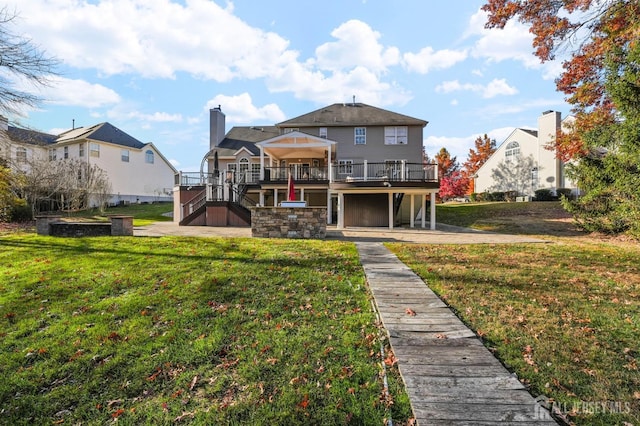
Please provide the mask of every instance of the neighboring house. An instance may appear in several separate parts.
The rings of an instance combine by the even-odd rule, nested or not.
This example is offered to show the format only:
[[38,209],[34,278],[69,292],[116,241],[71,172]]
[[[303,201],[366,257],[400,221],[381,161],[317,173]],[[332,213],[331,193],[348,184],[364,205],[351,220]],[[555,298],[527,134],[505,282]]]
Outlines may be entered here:
[[546,149],[555,139],[557,134],[573,117],[568,117],[562,120],[560,112],[546,111],[538,119],[538,130],[532,130],[517,128],[511,133],[476,173],[475,178],[475,193],[490,192],[503,192],[512,191],[516,192],[521,196],[533,196],[536,190],[545,188],[554,191],[560,188],[576,189],[575,184],[564,175],[565,164],[557,158],[554,150]]
[[272,126],[233,127],[225,136],[225,117],[219,107],[210,110],[210,149],[202,160],[207,163],[207,173],[181,173],[175,191],[174,218],[182,224],[221,226],[250,224],[250,216],[245,208],[252,205],[275,206],[287,199],[288,177],[292,176],[295,183],[295,198],[306,202],[307,206],[328,208],[328,223],[337,223],[338,228],[349,226],[387,226],[392,228],[399,223],[408,223],[412,228],[418,218],[425,227],[425,209],[427,196],[431,197],[430,226],[435,228],[435,195],[439,188],[436,165],[422,163],[423,128],[427,125],[425,121],[360,103],[331,105]]
[[[0,157],[4,156],[15,169],[26,171],[34,165],[46,164],[47,161],[63,161],[67,159],[77,159],[99,167],[107,174],[111,187],[108,203],[113,204],[123,204],[143,202],[173,201],[172,192],[176,170],[152,143],[143,143],[109,123],[102,123],[88,127],[75,128],[56,136],[24,129],[8,126],[6,118],[0,118],[0,130],[4,136],[0,137]],[[89,204],[95,204],[95,200],[89,199]]]

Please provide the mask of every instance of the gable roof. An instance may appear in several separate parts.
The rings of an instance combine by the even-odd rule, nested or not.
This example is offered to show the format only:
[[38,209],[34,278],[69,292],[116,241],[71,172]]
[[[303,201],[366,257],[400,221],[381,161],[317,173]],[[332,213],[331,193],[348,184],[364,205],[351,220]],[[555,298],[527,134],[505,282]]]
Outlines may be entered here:
[[259,148],[254,144],[278,136],[280,133],[277,127],[273,126],[263,126],[259,127],[253,126],[244,126],[242,127],[234,127],[226,134],[224,139],[216,146],[218,150],[219,155],[226,156],[234,156],[236,152],[243,148],[247,150],[253,155],[259,155]]
[[49,145],[55,143],[57,136],[45,133],[27,129],[10,126],[8,125],[7,134],[12,141],[20,143],[25,143],[35,145]]
[[376,125],[382,126],[389,125],[426,126],[429,122],[361,103],[337,103],[279,123],[277,127],[332,127],[343,126]]
[[110,143],[126,147],[141,149],[146,145],[137,139],[133,137],[109,123],[105,122],[93,126],[76,128],[63,133],[57,138],[56,143],[59,143],[73,141],[81,139],[90,139],[98,141]]

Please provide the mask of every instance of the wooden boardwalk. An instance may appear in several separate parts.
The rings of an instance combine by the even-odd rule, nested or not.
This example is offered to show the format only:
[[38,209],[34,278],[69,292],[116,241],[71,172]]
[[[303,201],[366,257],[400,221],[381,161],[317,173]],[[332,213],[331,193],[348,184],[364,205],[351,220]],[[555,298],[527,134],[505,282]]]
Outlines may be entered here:
[[428,287],[420,278],[379,242],[356,242],[358,251],[383,324],[389,335],[390,343],[398,362],[398,366],[406,387],[418,425],[488,425],[503,424],[526,425],[556,425],[554,421],[545,409],[541,408],[516,377],[509,373],[482,343]]

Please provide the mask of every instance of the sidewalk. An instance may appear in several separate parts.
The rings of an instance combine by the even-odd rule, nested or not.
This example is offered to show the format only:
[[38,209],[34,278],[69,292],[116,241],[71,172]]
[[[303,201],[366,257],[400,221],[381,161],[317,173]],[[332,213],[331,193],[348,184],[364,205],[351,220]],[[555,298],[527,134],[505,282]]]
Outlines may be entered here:
[[381,243],[356,242],[357,249],[382,322],[389,335],[390,343],[398,363],[418,425],[487,425],[491,424],[556,425],[548,412],[541,408],[516,377],[509,373],[482,343],[428,287],[425,283]]
[[[496,244],[505,243],[542,243],[542,240],[525,236],[500,234],[475,230],[448,225],[438,224],[436,230],[417,228],[347,228],[339,231],[335,226],[327,226],[327,240],[339,240],[367,242],[401,242],[431,244],[467,244],[490,243]],[[211,237],[251,237],[251,229],[247,227],[217,227],[195,226],[179,226],[174,222],[156,222],[149,225],[134,228],[134,236],[188,236]]]

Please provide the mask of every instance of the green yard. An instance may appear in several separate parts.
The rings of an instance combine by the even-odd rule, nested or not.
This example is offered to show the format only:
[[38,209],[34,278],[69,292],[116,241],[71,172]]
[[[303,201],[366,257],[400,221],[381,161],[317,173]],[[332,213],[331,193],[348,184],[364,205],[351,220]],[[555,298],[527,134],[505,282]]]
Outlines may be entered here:
[[382,424],[387,417],[402,425],[411,417],[410,407],[396,371],[389,369],[389,395],[384,390],[379,332],[353,244],[339,242],[190,238],[86,238],[68,239],[19,234],[0,237],[0,376],[0,424],[105,424],[115,419],[124,424],[171,424],[180,421],[196,424]]
[[[380,338],[355,247],[349,242],[194,238],[90,238],[68,239],[42,237],[9,229],[0,238],[0,357],[0,424],[102,424],[113,421],[126,424],[220,424],[380,424],[392,417],[394,424],[407,424],[413,415],[395,368],[389,369],[389,396],[383,388]],[[429,284],[531,390],[531,394],[551,397],[567,421],[579,425],[640,425],[640,349],[640,244],[633,240],[581,233],[556,203],[438,205],[439,221],[456,225],[539,236],[548,243],[509,245],[388,245]],[[170,210],[166,205],[133,213],[148,220]]]

